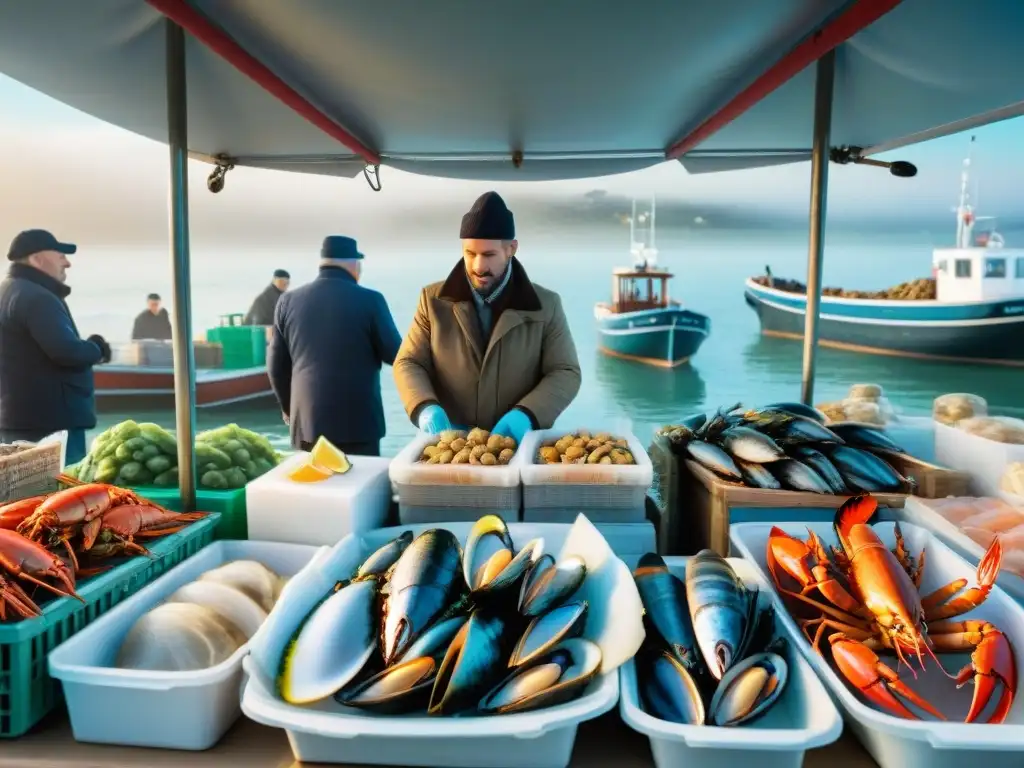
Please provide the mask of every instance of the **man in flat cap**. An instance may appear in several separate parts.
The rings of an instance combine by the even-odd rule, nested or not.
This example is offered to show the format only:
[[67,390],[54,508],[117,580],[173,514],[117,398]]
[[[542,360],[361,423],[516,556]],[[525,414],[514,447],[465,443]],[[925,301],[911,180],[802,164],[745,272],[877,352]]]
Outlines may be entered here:
[[381,293],[359,285],[364,257],[353,238],[332,235],[323,241],[318,278],[284,295],[277,304],[272,337],[268,352],[268,370],[272,385],[290,430],[293,448],[309,451],[321,435],[348,454],[379,456],[385,425],[380,383],[381,364],[393,364],[401,339],[386,301]]
[[479,427],[520,440],[531,429],[548,428],[573,400],[581,385],[581,373],[572,336],[558,294],[532,283],[518,260],[513,214],[495,191],[482,195],[463,218],[461,228],[462,258],[445,280],[422,289],[417,311],[393,366],[398,391],[409,417],[421,430],[434,434],[452,427]]
[[286,270],[278,269],[274,271],[271,283],[257,296],[243,319],[243,325],[262,326],[268,326],[273,325],[276,305],[284,293],[288,290],[290,282],[290,275]]
[[7,444],[19,440],[34,442],[54,432],[67,430],[66,463],[75,463],[85,457],[85,431],[96,426],[93,366],[111,361],[110,347],[100,335],[80,338],[66,301],[71,290],[66,284],[66,271],[71,266],[67,257],[77,251],[76,245],[62,242],[46,230],[26,230],[17,235],[9,246],[8,259],[11,263],[7,276],[0,283],[0,440]]
[[161,297],[155,293],[150,293],[147,297],[147,307],[135,318],[131,337],[132,341],[141,340],[172,340],[172,328],[167,310],[161,307]]

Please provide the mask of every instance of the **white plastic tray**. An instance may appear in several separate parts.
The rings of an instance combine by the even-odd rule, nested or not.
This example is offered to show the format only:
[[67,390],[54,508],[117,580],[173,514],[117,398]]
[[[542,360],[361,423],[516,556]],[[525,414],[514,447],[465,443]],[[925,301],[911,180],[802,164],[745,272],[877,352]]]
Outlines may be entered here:
[[310,546],[264,542],[226,541],[213,543],[174,568],[61,645],[49,655],[49,675],[61,680],[76,741],[184,750],[206,750],[215,745],[240,715],[239,699],[243,657],[248,653],[246,645],[216,667],[192,672],[151,672],[119,669],[111,666],[127,632],[140,616],[203,573],[231,560],[250,559],[263,563],[281,575],[290,577],[307,565],[319,549]]
[[[419,460],[424,448],[437,443],[438,437],[420,432],[407,446],[392,459],[390,467],[390,479],[398,486],[436,485],[477,486],[500,488],[514,488],[520,484],[520,469],[514,461],[507,465],[484,466],[468,464],[428,464]],[[516,456],[519,457],[521,451],[517,451]]]
[[[965,761],[975,760],[986,768],[1020,768],[1024,751],[1024,703],[1018,697],[1003,725],[967,724],[961,722],[968,710],[973,691],[971,685],[957,691],[954,682],[944,677],[931,661],[916,680],[901,666],[901,679],[950,718],[948,722],[904,720],[884,713],[862,702],[822,657],[814,652],[787,611],[779,614],[789,636],[811,664],[844,713],[848,724],[881,768],[963,768]],[[915,554],[926,548],[928,553],[921,593],[928,593],[957,578],[966,578],[974,585],[976,569],[925,529],[905,522],[901,526],[908,549]],[[1005,632],[1013,644],[1018,671],[1024,669],[1024,610],[1000,589],[993,589],[986,602],[964,617],[992,621]],[[732,544],[743,557],[756,565],[762,580],[769,580],[765,562],[765,552],[771,524],[736,524],[731,527]],[[809,527],[829,546],[836,543],[831,524],[818,523],[809,525],[783,524],[778,526],[791,535],[806,538]],[[940,654],[945,669],[955,671],[969,662],[970,654]],[[887,546],[894,546],[893,522],[875,524],[876,531]]]
[[[801,768],[806,750],[828,745],[837,740],[842,733],[843,723],[824,686],[799,652],[789,647],[786,654],[789,670],[789,681],[779,701],[763,717],[749,725],[733,728],[682,725],[664,721],[645,712],[640,701],[635,663],[630,661],[620,669],[620,714],[627,725],[648,737],[656,768],[673,768],[688,764],[698,765],[702,768],[731,768],[742,765],[764,768]],[[750,562],[730,557],[729,562],[746,585],[760,589],[759,601],[762,606],[775,605],[778,613],[784,610],[777,602],[777,598]],[[685,578],[686,557],[664,558],[671,571],[681,578]],[[785,631],[776,619],[777,634]]]
[[[578,723],[595,718],[613,708],[618,698],[618,671],[599,676],[580,699],[539,711],[489,717],[446,718],[419,716],[386,717],[343,707],[330,700],[308,707],[291,706],[272,694],[273,672],[296,626],[339,579],[349,576],[368,554],[408,529],[416,534],[431,526],[403,526],[350,536],[333,549],[323,551],[287,585],[273,613],[250,643],[251,655],[244,661],[249,677],[242,694],[242,711],[253,721],[285,730],[297,762],[416,766],[443,766],[447,768],[565,768],[570,762]],[[534,538],[544,538],[546,551],[558,553],[570,526],[512,524],[508,527],[514,542],[519,546]],[[443,526],[464,542],[472,525],[454,523]]]
[[[956,553],[976,567],[987,550],[964,534],[957,525],[948,520],[925,503],[913,497],[908,497],[905,508],[891,511],[899,522],[917,525],[933,533]],[[1020,603],[1024,604],[1024,579],[1010,571],[1000,570],[996,583]]]
[[990,440],[936,421],[935,426],[935,454],[937,462],[948,467],[970,473],[972,477],[972,493],[981,496],[996,496],[1000,490],[1000,483],[1006,467],[1010,463],[1024,460],[1024,445],[1008,444]]

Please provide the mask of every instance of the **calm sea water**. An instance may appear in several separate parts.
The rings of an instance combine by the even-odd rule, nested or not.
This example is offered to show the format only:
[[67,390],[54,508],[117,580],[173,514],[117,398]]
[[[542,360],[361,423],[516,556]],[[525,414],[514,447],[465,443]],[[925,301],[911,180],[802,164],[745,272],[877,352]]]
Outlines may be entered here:
[[[582,390],[558,424],[571,427],[592,423],[632,429],[645,442],[659,426],[693,411],[741,401],[749,405],[783,399],[799,399],[801,343],[760,337],[756,316],[743,300],[743,280],[770,264],[774,275],[806,278],[806,235],[799,232],[733,232],[694,230],[659,232],[660,264],[675,273],[671,295],[712,318],[712,334],[690,365],[669,371],[605,357],[598,352],[592,306],[609,297],[612,268],[628,264],[628,234],[616,227],[582,233],[532,232],[523,227],[520,258],[532,279],[561,293],[583,368]],[[978,393],[1000,412],[1021,413],[1024,371],[876,357],[824,349],[819,354],[815,400],[841,399],[853,382],[882,383],[893,405],[905,412],[928,412],[936,395],[962,391]],[[139,251],[109,250],[79,256],[70,274],[72,311],[83,334],[100,333],[112,341],[127,340],[132,320],[151,290],[170,298],[169,258],[163,249]],[[216,324],[219,314],[244,311],[276,267],[288,268],[296,285],[314,278],[318,251],[207,248],[193,242],[193,329],[197,335]],[[459,256],[458,242],[426,237],[399,240],[384,235],[360,240],[367,255],[363,283],[384,292],[401,332],[409,326],[422,285],[444,278]],[[825,265],[825,284],[853,288],[878,288],[930,274],[931,249],[940,243],[923,233],[884,236],[829,235]],[[198,412],[200,429],[231,421],[267,433],[287,444],[287,431],[273,402]],[[388,428],[383,451],[392,456],[415,433],[398,400],[389,368],[381,374]],[[129,415],[173,426],[173,412],[101,415],[100,429]]]

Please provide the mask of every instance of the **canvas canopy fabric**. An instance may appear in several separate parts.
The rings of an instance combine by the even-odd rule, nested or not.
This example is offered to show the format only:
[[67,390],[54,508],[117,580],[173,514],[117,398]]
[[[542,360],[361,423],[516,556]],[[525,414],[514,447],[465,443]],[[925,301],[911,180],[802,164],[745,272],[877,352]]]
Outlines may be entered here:
[[[636,170],[665,161],[665,150],[707,120],[796,46],[855,4],[847,0],[587,0],[522,0],[503,4],[460,0],[405,2],[314,0],[29,0],[0,3],[0,71],[86,113],[153,139],[166,141],[165,17],[156,7],[178,7],[197,14],[380,160],[381,165],[437,176],[498,180],[532,180],[594,176]],[[945,132],[1024,112],[1024,2],[1017,0],[905,0],[837,48],[832,144],[885,148]],[[368,162],[274,96],[205,43],[189,35],[186,48],[189,148],[194,157],[230,156],[233,164],[354,177]],[[815,67],[809,66],[681,159],[692,172],[806,159],[811,143]]]

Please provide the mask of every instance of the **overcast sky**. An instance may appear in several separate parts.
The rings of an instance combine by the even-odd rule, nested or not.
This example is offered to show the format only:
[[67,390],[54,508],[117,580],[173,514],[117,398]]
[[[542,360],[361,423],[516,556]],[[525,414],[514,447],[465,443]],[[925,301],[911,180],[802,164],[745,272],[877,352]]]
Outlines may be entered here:
[[[691,177],[675,162],[641,172],[606,178],[567,182],[489,184],[429,178],[382,168],[383,193],[371,192],[361,177],[351,180],[245,169],[231,171],[225,193],[214,196],[204,189],[209,166],[193,162],[191,171],[193,225],[197,232],[226,235],[236,239],[288,238],[289,233],[343,231],[359,236],[361,230],[412,215],[454,217],[490,186],[514,201],[532,199],[579,198],[588,191],[599,188],[614,194],[676,198],[698,204],[739,206],[754,213],[796,218],[805,215],[808,202],[809,164]],[[81,242],[125,243],[160,242],[166,237],[166,147],[95,119],[0,75],[0,200],[0,234],[35,226],[51,228]],[[892,158],[915,162],[920,170],[916,179],[896,179],[878,169],[832,166],[828,216],[840,220],[870,216],[942,218],[956,203],[960,165],[969,138],[962,134],[899,151]],[[982,214],[1006,217],[1024,215],[1021,187],[1024,172],[1024,124],[1020,118],[978,130],[974,166]]]

